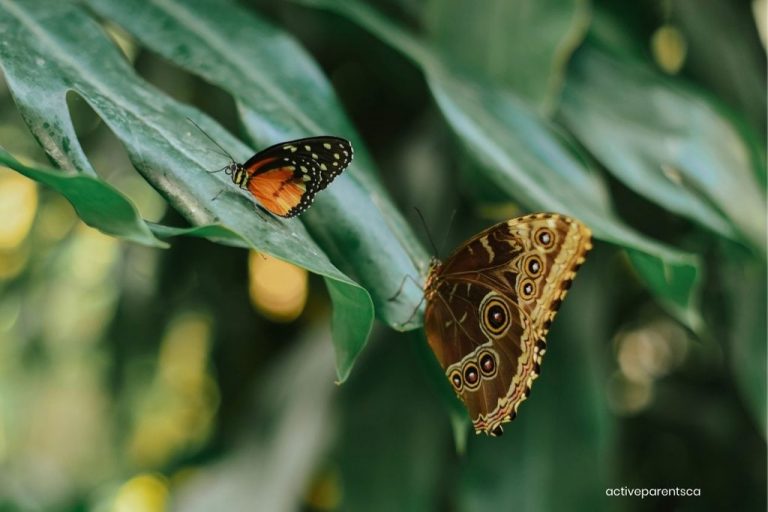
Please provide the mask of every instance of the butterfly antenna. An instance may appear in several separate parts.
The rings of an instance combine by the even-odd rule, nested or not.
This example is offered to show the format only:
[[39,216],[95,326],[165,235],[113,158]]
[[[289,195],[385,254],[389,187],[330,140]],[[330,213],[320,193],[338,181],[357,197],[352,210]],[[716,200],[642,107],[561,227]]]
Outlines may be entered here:
[[[229,152],[228,152],[215,140],[204,130],[194,121],[191,118],[187,117],[187,120],[191,123],[212,142],[216,146],[222,151],[222,155],[228,158],[232,161],[235,161]],[[218,170],[213,172],[219,172]]]
[[440,249],[444,249],[454,221],[455,219],[456,214],[457,210],[458,209],[454,208],[449,219],[448,225],[445,233],[441,242]]
[[429,241],[432,247],[434,256],[439,258],[439,252],[433,240],[429,229],[424,217],[422,213],[418,207],[414,207],[414,208],[418,215],[421,221]]

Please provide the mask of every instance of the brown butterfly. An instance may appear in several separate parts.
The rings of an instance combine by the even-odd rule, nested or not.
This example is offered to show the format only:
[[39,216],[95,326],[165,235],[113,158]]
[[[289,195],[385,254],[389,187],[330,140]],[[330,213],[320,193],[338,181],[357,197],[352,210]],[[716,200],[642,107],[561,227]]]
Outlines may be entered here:
[[513,219],[493,226],[464,243],[443,263],[433,260],[425,285],[426,308],[424,324],[429,344],[458,396],[468,409],[475,431],[497,436],[503,434],[502,424],[515,418],[519,406],[529,395],[533,380],[539,375],[541,361],[546,349],[545,335],[575,275],[592,246],[590,230],[578,221],[558,214],[539,213]]

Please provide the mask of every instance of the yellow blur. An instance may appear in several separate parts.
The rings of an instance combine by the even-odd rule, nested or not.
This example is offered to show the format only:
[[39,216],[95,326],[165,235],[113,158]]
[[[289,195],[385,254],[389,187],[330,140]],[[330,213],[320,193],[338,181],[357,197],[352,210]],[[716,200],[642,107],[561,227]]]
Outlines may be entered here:
[[131,479],[121,486],[116,496],[112,512],[163,512],[166,508],[168,493],[168,488],[166,480],[161,476],[150,474],[141,474]]
[[249,288],[250,296],[253,306],[262,314],[271,320],[279,322],[289,322],[297,318],[303,310],[308,296],[308,275],[306,270],[278,259],[252,251],[249,255]]

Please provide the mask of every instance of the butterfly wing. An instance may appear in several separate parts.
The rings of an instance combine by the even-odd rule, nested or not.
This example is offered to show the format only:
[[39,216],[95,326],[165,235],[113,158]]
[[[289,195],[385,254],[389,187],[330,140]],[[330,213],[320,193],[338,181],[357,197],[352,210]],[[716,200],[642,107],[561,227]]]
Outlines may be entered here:
[[[531,333],[530,321],[511,300],[485,284],[476,281],[444,279],[440,287],[436,301],[428,303],[425,318],[425,325],[429,343],[455,391],[467,408],[476,431],[497,434],[501,432],[497,427],[515,412],[518,404],[524,399],[528,388],[527,376],[533,373],[532,365],[540,360],[539,348],[531,349],[532,344],[528,339]],[[483,328],[482,310],[489,308],[504,315],[499,336],[493,336]]]
[[247,175],[246,186],[265,208],[277,215],[285,217],[295,216],[309,207],[317,192],[327,187],[349,164],[354,156],[350,142],[342,138],[327,136],[300,139],[281,143],[270,147],[258,153],[242,165]]
[[476,430],[496,434],[501,432],[500,425],[514,416],[520,403],[527,397],[533,380],[537,377],[546,345],[544,338],[575,273],[591,246],[591,234],[583,224],[567,217],[555,214],[533,214],[496,225],[467,241],[428,279],[425,325],[428,341],[456,392],[468,408]]

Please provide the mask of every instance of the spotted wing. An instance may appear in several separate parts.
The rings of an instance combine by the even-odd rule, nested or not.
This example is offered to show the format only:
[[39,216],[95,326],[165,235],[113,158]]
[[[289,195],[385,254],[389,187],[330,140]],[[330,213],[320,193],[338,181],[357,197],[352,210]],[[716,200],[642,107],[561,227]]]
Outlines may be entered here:
[[266,208],[273,213],[285,217],[294,216],[306,210],[311,204],[317,192],[326,188],[349,164],[354,156],[350,142],[339,137],[322,136],[300,139],[281,143],[270,147],[256,154],[243,165],[248,175],[247,188],[260,202]]
[[[500,424],[514,417],[521,402],[526,398],[537,375],[546,346],[545,335],[577,270],[591,246],[589,230],[578,221],[556,214],[535,214],[496,225],[467,241],[438,269],[427,292],[428,302],[424,321],[428,340],[456,392],[468,408],[476,430],[494,434],[501,433]],[[470,381],[474,373],[478,378],[476,384]]]
[[[441,281],[436,298],[428,303],[425,315],[425,327],[429,343],[455,391],[467,408],[476,432],[501,434],[500,425],[513,417],[519,403],[524,400],[530,387],[529,378],[535,378],[544,348],[528,338],[532,333],[529,319],[512,300],[485,284],[471,280],[447,278]],[[486,328],[482,314],[491,310],[503,321],[495,323],[494,334]]]

